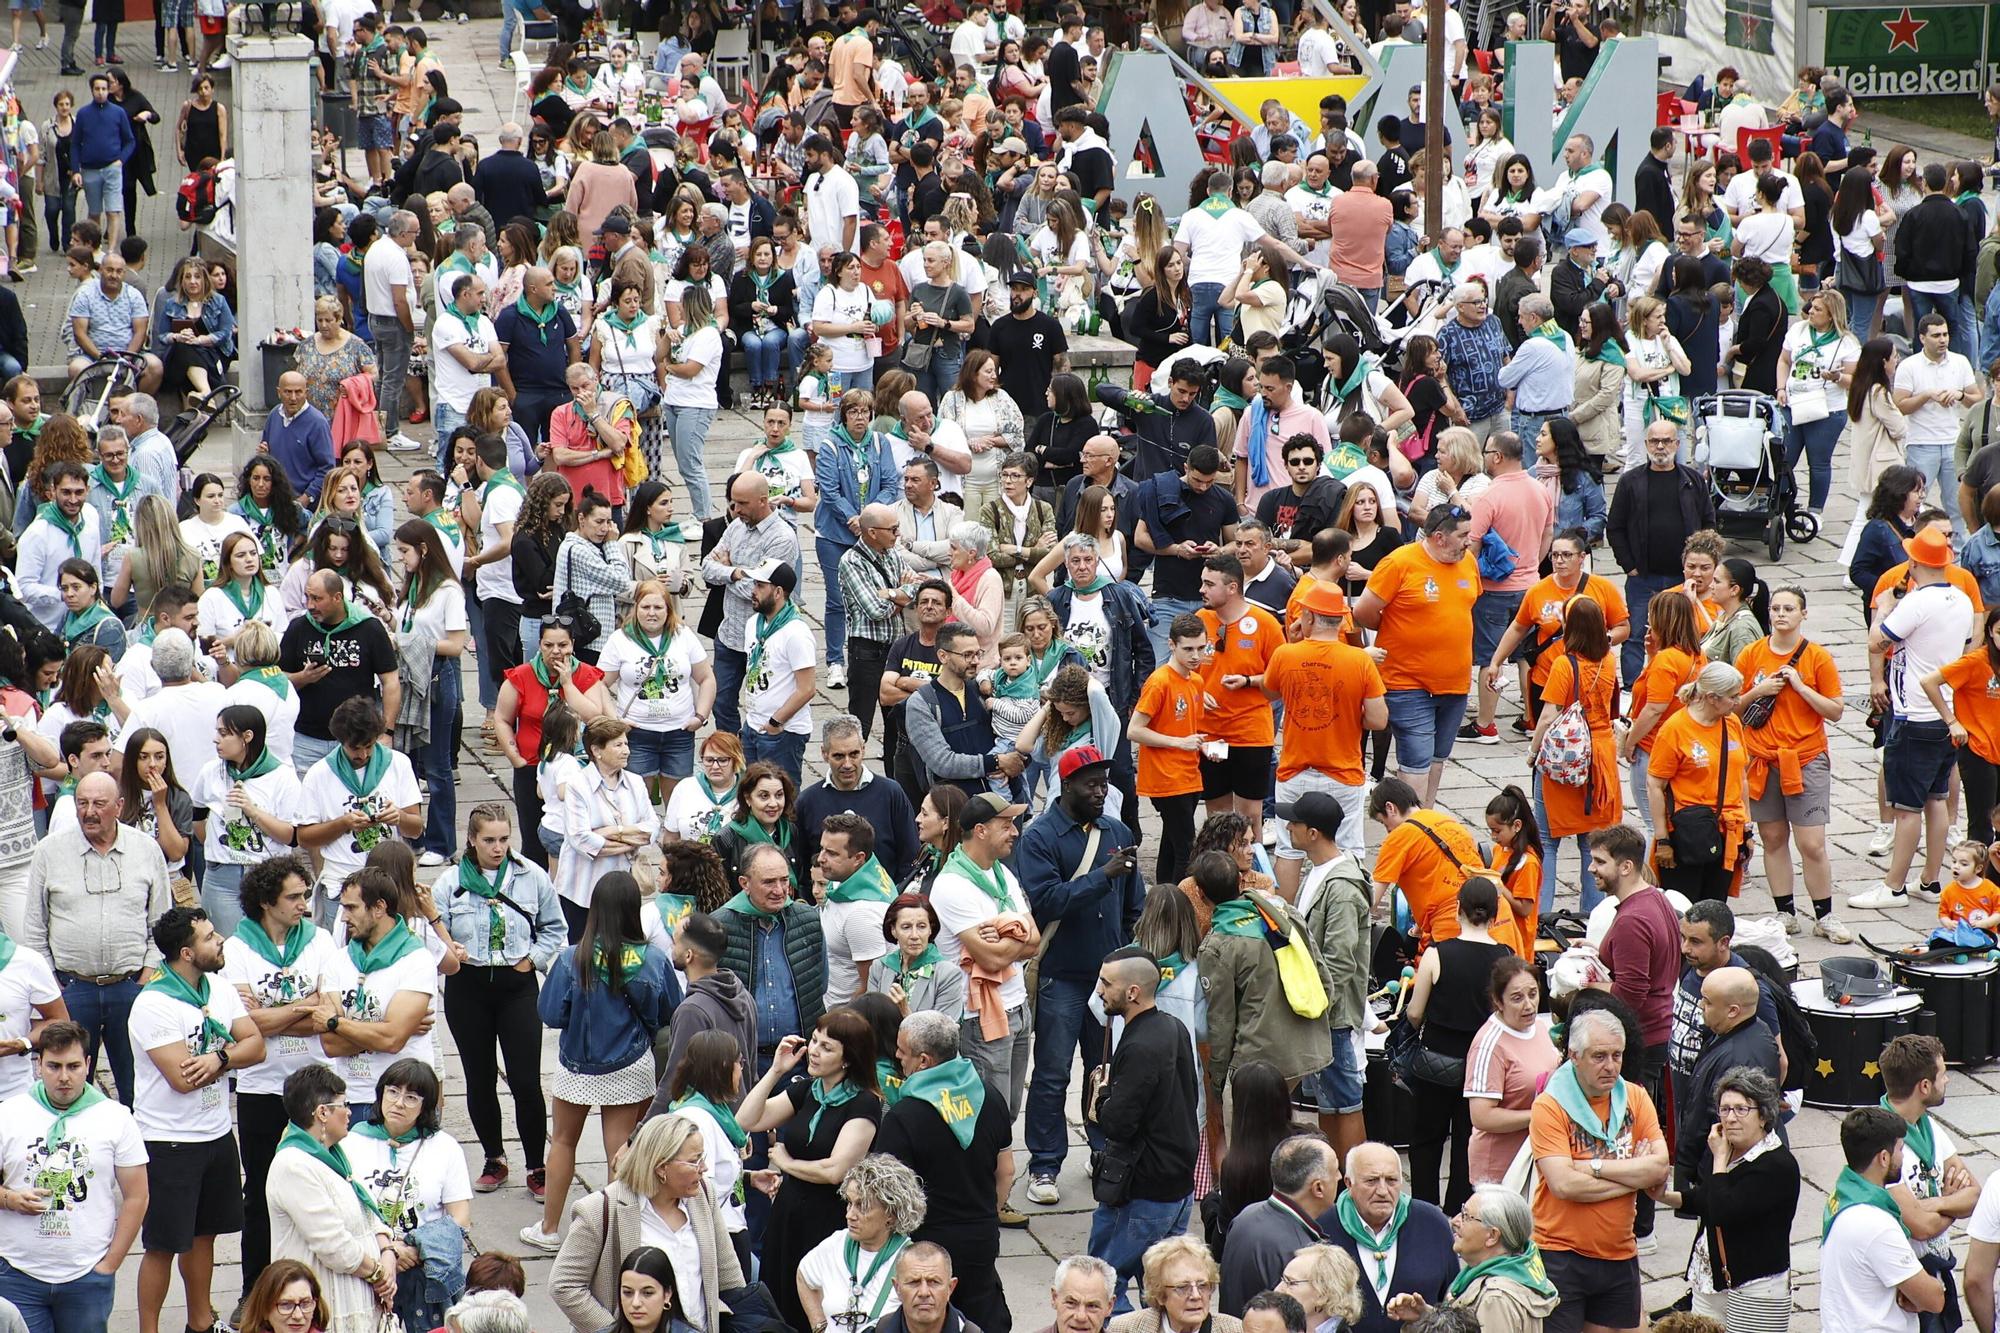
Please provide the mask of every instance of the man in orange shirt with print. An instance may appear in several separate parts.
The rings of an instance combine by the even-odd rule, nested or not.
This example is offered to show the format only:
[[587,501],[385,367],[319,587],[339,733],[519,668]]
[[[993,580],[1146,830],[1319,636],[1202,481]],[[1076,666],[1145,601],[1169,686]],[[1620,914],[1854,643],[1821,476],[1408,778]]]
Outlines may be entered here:
[[[1282,806],[1311,791],[1334,796],[1342,811],[1337,844],[1357,859],[1365,853],[1362,730],[1379,730],[1389,723],[1382,678],[1366,651],[1341,642],[1343,600],[1334,584],[1315,582],[1300,603],[1307,637],[1278,647],[1265,667],[1262,685],[1264,695],[1283,702],[1287,726],[1278,755],[1276,798]],[[1291,842],[1286,824],[1279,825],[1274,869],[1280,890],[1289,902],[1297,897],[1306,853]]]
[[1385,651],[1381,667],[1401,778],[1429,805],[1434,800],[1441,774],[1465,714],[1473,667],[1473,608],[1481,587],[1476,561],[1467,551],[1468,512],[1456,503],[1434,506],[1426,516],[1421,539],[1398,548],[1379,561],[1353,614],[1357,624],[1377,631],[1376,646]]
[[1275,733],[1273,713],[1263,687],[1263,674],[1273,653],[1286,641],[1283,627],[1269,611],[1249,603],[1243,595],[1244,570],[1237,556],[1219,553],[1204,560],[1199,585],[1204,608],[1198,613],[1216,649],[1203,670],[1207,744],[1202,753],[1203,796],[1210,816],[1233,811],[1247,820],[1253,842],[1260,840],[1263,803],[1271,788],[1271,762]]
[[1136,752],[1137,794],[1150,799],[1162,823],[1155,882],[1176,885],[1185,874],[1195,832],[1195,812],[1203,790],[1200,756],[1205,720],[1205,687],[1200,670],[1213,649],[1205,623],[1195,614],[1178,614],[1169,626],[1169,660],[1151,674],[1142,687],[1126,733]]

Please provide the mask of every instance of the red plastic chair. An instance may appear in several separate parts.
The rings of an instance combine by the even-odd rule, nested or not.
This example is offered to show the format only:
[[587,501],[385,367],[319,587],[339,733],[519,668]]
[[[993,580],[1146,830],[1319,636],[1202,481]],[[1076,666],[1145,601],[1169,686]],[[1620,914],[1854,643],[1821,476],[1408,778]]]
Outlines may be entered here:
[[1735,149],[1739,163],[1747,167],[1749,161],[1748,146],[1751,141],[1761,139],[1767,141],[1772,145],[1774,163],[1783,155],[1783,130],[1781,126],[1767,129],[1756,129],[1748,127],[1739,127]]
[[1658,94],[1656,100],[1656,127],[1667,127],[1677,124],[1680,116],[1680,100],[1677,94],[1667,91]]

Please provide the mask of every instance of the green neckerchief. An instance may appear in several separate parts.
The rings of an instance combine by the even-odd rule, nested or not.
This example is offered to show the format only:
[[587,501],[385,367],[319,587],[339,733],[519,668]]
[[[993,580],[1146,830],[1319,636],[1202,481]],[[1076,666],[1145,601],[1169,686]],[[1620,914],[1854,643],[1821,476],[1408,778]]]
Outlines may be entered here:
[[1407,1194],[1399,1195],[1392,1215],[1384,1229],[1379,1234],[1370,1228],[1360,1215],[1353,1193],[1350,1189],[1342,1193],[1336,1204],[1337,1218],[1343,1230],[1355,1241],[1358,1257],[1372,1257],[1377,1265],[1377,1272],[1372,1281],[1379,1286],[1386,1286],[1389,1280],[1388,1252],[1395,1247],[1399,1233],[1407,1219],[1410,1200]]
[[370,1121],[352,1126],[350,1131],[353,1135],[387,1143],[392,1146],[392,1163],[394,1159],[394,1148],[418,1141],[429,1136],[430,1132],[415,1124],[401,1135],[391,1135],[384,1124],[378,1121]]
[[666,652],[668,640],[664,631],[657,642],[648,638],[639,626],[636,617],[624,627],[624,631],[635,644],[652,659],[654,664],[649,680],[664,695],[666,672]]
[[1219,219],[1224,216],[1236,206],[1227,193],[1211,194],[1198,208],[1213,218]]
[[323,661],[327,663],[331,661],[331,641],[333,637],[350,629],[366,620],[369,614],[343,601],[343,617],[331,627],[326,626],[309,612],[305,616],[311,628],[321,633]]
[[934,975],[937,964],[942,961],[942,953],[934,941],[927,945],[914,961],[904,966],[900,948],[892,951],[878,963],[900,980],[929,978]]
[[769,844],[777,847],[789,855],[795,830],[791,822],[781,816],[775,825],[775,832],[767,832],[761,823],[753,816],[742,820],[732,821],[726,825],[726,829],[735,833],[744,844],[746,848],[760,844]]
[[961,1056],[911,1075],[904,1081],[901,1100],[920,1100],[937,1110],[963,1149],[969,1146],[986,1094],[985,1082],[969,1058]]
[[37,510],[37,517],[49,523],[67,536],[74,556],[82,558],[81,534],[83,527],[83,514],[81,510],[74,521],[65,516],[59,506],[52,501],[42,503]]
[[816,1135],[818,1127],[826,1110],[844,1105],[858,1095],[861,1089],[851,1081],[843,1077],[842,1081],[830,1092],[825,1091],[821,1080],[816,1078],[809,1080],[808,1086],[812,1099],[817,1105],[809,1120],[809,1137]]
[[1374,358],[1364,354],[1357,359],[1357,365],[1352,369],[1343,383],[1333,389],[1334,397],[1341,402],[1345,402],[1355,394],[1361,391],[1369,374],[1373,372],[1378,364]]
[[1978,200],[1979,195],[1977,191],[1966,191],[1955,196],[1953,201],[1955,205],[1961,206],[1970,201]]
[[1297,188],[1321,198],[1327,198],[1333,193],[1334,187],[1330,178],[1320,187],[1316,188],[1305,182],[1301,181]]
[[539,652],[527,662],[533,674],[541,686],[547,691],[552,702],[559,693],[561,687],[556,683]]
[[457,517],[441,507],[422,516],[424,520],[455,545],[463,545],[463,534]]
[[866,447],[863,440],[857,440],[850,432],[843,419],[831,427],[830,436],[840,442],[858,462],[865,456]]
[[254,681],[265,686],[282,699],[288,697],[291,691],[291,684],[281,669],[273,665],[267,665],[242,672],[237,679]]
[[1823,1244],[1838,1214],[1850,1206],[1870,1206],[1879,1208],[1893,1218],[1906,1236],[1910,1233],[1893,1198],[1885,1187],[1870,1181],[1849,1167],[1843,1166],[1837,1178],[1834,1190],[1827,1200],[1823,1216],[1822,1239]]
[[116,619],[101,600],[97,598],[82,612],[65,612],[61,633],[64,642],[72,644],[93,630],[99,623]]
[[1100,565],[1098,573],[1094,579],[1087,585],[1074,588],[1072,592],[1076,595],[1088,596],[1099,592],[1113,582]]
[[[646,946],[642,943],[627,942],[620,944],[616,961],[616,973],[620,984],[628,981],[637,974],[644,964],[646,956]],[[608,987],[613,984],[612,961],[601,943],[593,947],[591,963],[593,971],[599,980]]]
[[1842,336],[1837,328],[1830,327],[1822,332],[1815,332],[1807,324],[1806,331],[1808,345],[1801,358],[1815,354],[1823,347],[1838,342]]
[[[992,679],[994,697],[1009,699],[1039,699],[1040,684],[1032,666],[1015,678],[996,671]],[[1103,578],[1101,571],[1099,577]]]
[[508,873],[511,857],[504,859],[489,881],[485,873],[479,869],[475,859],[469,853],[461,855],[458,867],[458,883],[460,888],[486,901],[489,910],[488,933],[489,961],[498,961],[497,955],[505,948],[505,921],[497,900]]
[[201,1012],[202,1018],[200,1033],[201,1043],[205,1046],[212,1042],[218,1045],[227,1045],[231,1040],[230,1030],[207,1012],[211,991],[209,977],[205,974],[199,976],[199,985],[191,985],[170,966],[162,966],[144,989],[156,990]]
[[590,88],[590,82],[587,78],[581,86],[566,76],[564,80],[564,86],[571,91],[579,93],[587,93]]
[[1216,406],[1223,407],[1233,411],[1240,412],[1247,407],[1249,399],[1225,388],[1219,387],[1215,391],[1213,401]]
[[726,792],[716,793],[705,772],[698,769],[695,775],[695,779],[704,797],[712,806],[720,808],[733,803],[737,793],[738,783],[733,780]]
[[221,585],[225,595],[246,621],[255,619],[262,607],[268,591],[268,586],[259,578],[250,579],[250,586],[256,590],[255,602],[251,601],[249,588],[240,588],[239,580],[232,578]]
[[1481,1278],[1489,1276],[1508,1278],[1542,1296],[1553,1297],[1558,1295],[1557,1288],[1549,1280],[1538,1248],[1531,1241],[1522,1253],[1517,1255],[1503,1254],[1462,1269],[1451,1283],[1447,1294],[1448,1298],[1455,1299]]
[[67,1123],[74,1117],[107,1100],[103,1093],[92,1084],[86,1082],[77,1098],[67,1107],[57,1108],[50,1099],[43,1083],[38,1079],[32,1083],[31,1094],[35,1101],[54,1116],[54,1120],[43,1135],[45,1145],[52,1150],[65,1140]]
[[337,1145],[330,1148],[321,1143],[295,1124],[288,1124],[277,1145],[278,1152],[289,1148],[299,1150],[328,1168],[348,1184],[366,1213],[386,1222],[380,1207],[361,1184],[353,1178],[351,1166],[343,1150]]
[[[1926,1110],[1916,1123],[1906,1125],[1905,1142],[1926,1168],[1935,1170],[1937,1164],[1932,1119]],[[1885,1095],[1878,1104],[1885,1109],[1897,1111]]]
[[896,892],[887,875],[872,853],[855,873],[835,884],[828,885],[824,899],[829,902],[890,902],[895,898]]
[[541,346],[548,346],[550,328],[563,308],[552,299],[545,310],[539,314],[528,304],[525,295],[516,299],[515,308],[517,315],[530,321],[538,330]]
[[896,1062],[891,1059],[877,1059],[876,1066],[878,1085],[885,1109],[891,1108],[901,1100],[903,1087],[905,1081]]
[[1627,363],[1622,351],[1616,342],[1610,338],[1606,338],[1597,352],[1586,357],[1586,359],[1625,367]]
[[317,932],[314,922],[303,919],[287,931],[282,947],[274,943],[258,920],[246,916],[237,925],[234,936],[267,962],[281,969],[289,969],[299,958]]
[[268,572],[274,570],[283,551],[282,536],[269,513],[247,496],[243,496],[231,508],[252,526],[260,548],[262,569]]
[[226,775],[231,783],[245,782],[253,780],[276,770],[279,766],[279,761],[267,743],[261,750],[257,758],[247,766],[239,769],[236,765],[225,761],[225,769]]
[[763,457],[767,459],[775,458],[794,451],[799,447],[795,438],[788,434],[783,440],[774,445],[767,440]]
[[797,619],[798,612],[795,604],[788,598],[785,605],[775,617],[766,618],[759,612],[755,624],[755,640],[748,656],[746,668],[746,680],[754,681],[758,676],[767,641],[777,632]]
[[0,931],[0,971],[4,971],[15,955],[17,948],[16,942]]
[[792,900],[788,897],[784,905],[776,912],[766,910],[750,899],[746,891],[741,891],[725,904],[723,910],[733,911],[761,921],[774,921],[779,919],[782,913],[792,905]]
[[373,745],[365,770],[358,774],[344,747],[336,745],[328,756],[329,765],[349,792],[356,797],[366,797],[372,794],[390,769],[392,750],[378,741]]
[[1545,1090],[1552,1095],[1576,1128],[1589,1137],[1609,1147],[1616,1145],[1619,1125],[1626,1119],[1626,1085],[1622,1078],[1614,1082],[1609,1098],[1608,1116],[1601,1118],[1582,1089],[1572,1061],[1565,1061],[1548,1082]]
[[1549,319],[1539,326],[1528,336],[1546,339],[1567,351],[1570,341],[1555,320]]
[[657,559],[664,558],[669,545],[685,545],[687,538],[682,525],[677,522],[659,529],[643,529],[642,534],[648,539],[653,557]]
[[116,504],[122,507],[131,497],[136,487],[138,479],[136,473],[128,467],[125,480],[122,486],[111,479],[102,464],[92,466],[90,473],[90,479],[109,493]]
[[456,318],[466,329],[469,338],[477,338],[482,312],[477,309],[468,313],[459,310],[454,302],[446,302],[443,308],[444,313]]
[[363,977],[393,965],[409,954],[421,950],[423,946],[401,918],[397,918],[390,928],[372,948],[364,948],[359,939],[350,939],[347,950],[350,959]]
[[1212,916],[1211,929],[1216,933],[1243,938],[1262,939],[1265,933],[1260,909],[1247,897],[1239,897],[1217,905]]
[[634,351],[638,350],[635,333],[636,329],[644,323],[647,317],[643,311],[628,321],[621,317],[615,309],[606,312],[602,317],[609,326],[624,333],[626,346]]
[[[855,1301],[858,1308],[862,1294],[877,1277],[911,1242],[907,1235],[893,1234],[876,1253],[864,1276],[860,1269],[860,1246],[850,1233],[844,1238],[843,1257]],[[893,1288],[893,1283],[885,1281],[878,1290],[868,1317],[871,1326],[879,1320],[884,1306]]]
[[670,1110],[677,1111],[692,1104],[705,1110],[712,1116],[732,1145],[740,1150],[748,1143],[748,1134],[742,1128],[733,1110],[714,1101],[698,1091],[689,1091],[670,1104]]
[[1033,668],[1038,684],[1045,684],[1059,667],[1064,654],[1072,649],[1070,644],[1059,636],[1051,640],[1050,646],[1035,660]]
[[992,871],[984,870],[965,853],[962,846],[954,849],[946,861],[943,870],[961,875],[985,893],[1002,912],[1014,910],[1006,885],[1004,872],[997,863]]
[[1158,959],[1161,975],[1156,991],[1163,990],[1175,980],[1188,966],[1188,962],[1180,952],[1176,951]]
[[525,487],[508,470],[503,468],[488,478],[481,488],[480,497],[482,505],[486,503],[496,487],[511,487],[525,495]]

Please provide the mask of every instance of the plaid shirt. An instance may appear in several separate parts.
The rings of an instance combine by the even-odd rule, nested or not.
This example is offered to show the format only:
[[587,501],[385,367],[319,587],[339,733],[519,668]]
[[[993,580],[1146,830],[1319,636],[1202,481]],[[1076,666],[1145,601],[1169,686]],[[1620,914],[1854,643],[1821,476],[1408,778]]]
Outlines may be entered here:
[[630,596],[634,585],[630,571],[618,554],[616,543],[596,545],[573,531],[565,536],[558,550],[553,578],[553,605],[559,607],[566,595],[573,591],[586,597],[592,612],[599,621],[600,633],[592,642],[576,644],[579,649],[596,649],[617,625],[615,603]]
[[348,59],[348,72],[353,91],[353,105],[358,115],[385,115],[386,110],[381,99],[392,91],[392,82],[387,78],[376,75],[370,64],[385,68],[396,59],[384,41],[374,47],[361,49]]
[[849,638],[875,642],[886,646],[905,631],[903,611],[886,595],[901,585],[906,566],[899,550],[893,547],[885,553],[874,552],[863,543],[850,548],[841,556],[838,565],[838,577],[847,610]]
[[804,146],[806,141],[804,136],[795,144],[790,142],[780,133],[772,146],[772,153],[775,159],[785,165],[793,174],[794,179],[803,181],[807,175]]

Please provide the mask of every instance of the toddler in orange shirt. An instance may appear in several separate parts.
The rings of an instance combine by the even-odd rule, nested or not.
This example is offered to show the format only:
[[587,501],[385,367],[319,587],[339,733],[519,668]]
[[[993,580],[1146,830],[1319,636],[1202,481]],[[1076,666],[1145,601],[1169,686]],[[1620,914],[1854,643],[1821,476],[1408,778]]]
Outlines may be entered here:
[[1938,908],[1939,922],[1945,925],[1966,925],[1993,933],[2000,933],[2000,891],[1984,874],[1988,858],[1988,846],[1968,839],[1954,845],[1949,851],[1949,866],[1953,877],[1942,893]]

